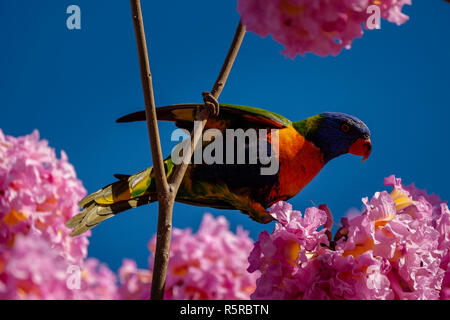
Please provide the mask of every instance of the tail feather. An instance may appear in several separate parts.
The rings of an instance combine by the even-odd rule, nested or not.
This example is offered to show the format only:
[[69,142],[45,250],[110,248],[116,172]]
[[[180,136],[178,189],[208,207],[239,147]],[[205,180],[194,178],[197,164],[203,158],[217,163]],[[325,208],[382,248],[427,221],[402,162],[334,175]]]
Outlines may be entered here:
[[132,175],[118,174],[114,174],[114,177],[119,180],[128,180],[131,176]]
[[152,168],[149,168],[125,179],[121,179],[89,195],[80,201],[79,206],[84,210],[70,219],[65,225],[73,230],[70,236],[75,236],[81,234],[94,227],[103,221],[114,216],[119,213],[126,210],[155,201],[156,197],[155,193],[151,191],[151,186],[153,182]]
[[95,199],[98,195],[104,189],[102,189],[87,196],[80,201],[79,201],[78,205],[80,208],[84,208],[89,204],[95,200]]

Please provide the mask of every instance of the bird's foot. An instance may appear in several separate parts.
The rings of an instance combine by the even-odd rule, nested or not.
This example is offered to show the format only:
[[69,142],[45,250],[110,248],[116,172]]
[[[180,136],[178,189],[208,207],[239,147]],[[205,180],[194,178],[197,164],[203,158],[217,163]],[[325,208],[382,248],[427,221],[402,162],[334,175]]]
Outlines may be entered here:
[[219,115],[220,107],[220,105],[216,98],[209,92],[206,91],[202,93],[204,104],[208,107],[210,111],[210,115],[216,117]]
[[240,210],[244,213],[248,214],[251,219],[259,223],[263,224],[267,224],[271,222],[276,220],[262,205],[256,202],[252,202],[247,210]]

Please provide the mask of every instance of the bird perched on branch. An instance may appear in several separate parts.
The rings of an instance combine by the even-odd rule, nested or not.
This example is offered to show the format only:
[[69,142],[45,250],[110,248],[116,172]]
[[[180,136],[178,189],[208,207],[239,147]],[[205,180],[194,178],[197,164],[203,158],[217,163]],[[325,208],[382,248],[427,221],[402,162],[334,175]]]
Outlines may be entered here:
[[[276,202],[289,199],[301,191],[320,171],[327,162],[341,155],[348,153],[364,157],[363,161],[369,157],[371,150],[370,131],[364,123],[355,117],[341,113],[322,113],[300,121],[294,122],[270,111],[251,107],[222,104],[220,108],[220,115],[209,118],[204,129],[218,129],[221,133],[228,129],[269,129],[265,140],[278,162],[278,171],[271,175],[261,175],[262,162],[240,164],[212,163],[193,163],[189,165],[176,197],[176,201],[198,206],[204,206],[222,209],[238,209],[260,223],[267,223],[274,220],[266,209]],[[117,181],[87,196],[79,204],[83,211],[67,222],[67,226],[73,229],[72,236],[79,235],[120,212],[142,205],[157,201],[156,184],[153,168],[151,167],[133,175],[116,175]],[[194,103],[157,108],[157,120],[172,121],[180,128],[191,130],[200,106]],[[145,111],[140,111],[120,118],[116,122],[146,121]],[[164,160],[165,171],[168,177],[173,173],[175,165],[171,156]],[[278,141],[277,148],[273,148],[272,129],[278,129]],[[249,141],[245,141],[245,150],[249,149]],[[203,147],[213,142],[203,142]]]

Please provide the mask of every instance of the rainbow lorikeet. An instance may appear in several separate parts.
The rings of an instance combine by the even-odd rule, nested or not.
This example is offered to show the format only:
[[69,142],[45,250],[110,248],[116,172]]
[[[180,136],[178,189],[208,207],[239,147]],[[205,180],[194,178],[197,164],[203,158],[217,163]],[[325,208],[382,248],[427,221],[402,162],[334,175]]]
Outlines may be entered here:
[[[279,168],[275,175],[262,175],[260,170],[263,165],[259,163],[234,164],[204,163],[189,165],[176,197],[176,201],[193,205],[225,209],[238,209],[260,223],[267,223],[274,220],[266,209],[278,201],[289,199],[301,191],[320,171],[326,163],[334,158],[347,153],[362,156],[367,159],[371,151],[370,131],[364,123],[355,117],[341,113],[322,113],[300,121],[294,122],[270,111],[251,107],[223,104],[217,117],[209,118],[204,130],[214,128],[222,132],[226,129],[269,129],[266,143],[271,144],[271,129],[278,129],[278,150],[272,148],[278,161]],[[156,184],[152,166],[134,175],[116,175],[117,181],[84,198],[79,204],[83,211],[68,221],[67,226],[74,229],[71,235],[78,235],[97,225],[104,220],[122,211],[156,201]],[[192,129],[200,104],[186,104],[157,108],[157,120],[173,121],[179,128]],[[128,122],[146,120],[145,111],[140,111],[120,118],[117,122]],[[164,162],[167,176],[172,175],[174,164],[169,156]],[[212,142],[203,142],[204,146]]]

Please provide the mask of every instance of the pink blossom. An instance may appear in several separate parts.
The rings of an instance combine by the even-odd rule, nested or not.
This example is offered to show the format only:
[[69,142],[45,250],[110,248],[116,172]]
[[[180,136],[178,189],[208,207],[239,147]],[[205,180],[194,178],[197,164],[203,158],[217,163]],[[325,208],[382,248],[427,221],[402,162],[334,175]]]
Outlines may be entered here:
[[441,299],[450,300],[450,211],[447,204],[440,204],[440,212],[436,215],[437,217],[435,221],[436,226],[436,230],[439,232],[438,247],[442,252],[443,257],[441,261],[440,268],[445,270],[444,278],[442,283],[441,290]]
[[57,254],[46,239],[37,235],[24,235],[20,234],[16,237],[14,246],[5,250],[5,244],[0,245],[0,299],[38,299],[42,300],[89,299],[117,299],[116,277],[106,266],[100,265],[96,259],[89,259],[81,265],[72,265],[63,257]]
[[0,275],[0,299],[66,299],[70,296],[70,292],[66,285],[66,265],[65,261],[52,251],[47,241],[37,236],[30,236],[18,235],[13,248],[7,251],[2,243],[0,262],[3,266]]
[[74,238],[68,236],[71,230],[65,227],[65,222],[80,211],[76,203],[87,193],[77,178],[74,168],[68,161],[67,155],[62,150],[60,159],[57,158],[54,149],[50,148],[46,140],[40,140],[37,129],[30,135],[18,138],[7,136],[0,130],[0,222],[0,243],[12,247],[17,234],[35,234],[47,239],[56,250],[72,263],[80,263],[87,256],[88,234]]
[[117,282],[117,277],[113,271],[105,264],[101,263],[95,258],[89,258],[83,262],[81,270],[81,282],[80,289],[70,291],[73,295],[72,299],[81,300],[114,300],[119,298]]
[[369,252],[366,252],[356,259],[350,255],[342,255],[339,251],[325,250],[319,255],[313,259],[298,272],[292,286],[294,289],[291,299],[320,300],[334,300],[389,299],[393,297],[393,293],[389,286],[390,284],[386,274],[389,268],[384,259],[378,259]]
[[[278,221],[272,233],[262,232],[249,257],[250,266],[249,271],[261,271],[261,276],[257,281],[257,287],[251,298],[256,299],[450,299],[450,212],[446,203],[442,203],[438,196],[428,194],[423,190],[417,189],[414,185],[404,186],[399,179],[391,176],[385,179],[385,184],[395,188],[389,194],[387,191],[377,192],[371,199],[363,198],[364,209],[362,213],[341,219],[340,228],[331,242],[324,241],[322,232],[327,225],[325,212],[314,208],[307,209],[303,220],[300,213],[292,210],[291,206],[285,203],[278,203],[271,208],[272,214]],[[315,210],[314,219],[306,214]],[[309,249],[306,243],[313,244]]]
[[[247,272],[248,263],[247,259],[254,242],[249,238],[248,233],[239,227],[235,235],[229,229],[229,225],[224,217],[213,218],[211,214],[205,214],[198,231],[194,235],[190,229],[183,230],[174,228],[172,237],[170,257],[166,284],[165,299],[175,300],[190,299],[188,300],[223,299],[248,299],[256,286],[255,282],[259,274]],[[119,272],[121,281],[120,294],[122,299],[148,299],[151,283],[151,271],[136,268],[136,262],[129,260],[125,260]],[[149,243],[150,250],[154,253],[156,242],[156,235]],[[153,264],[153,256],[150,256],[150,270]]]
[[[415,198],[408,198],[404,199],[405,195],[393,198],[392,195],[398,195],[399,190],[395,189],[390,195],[386,192],[376,193],[369,203],[367,199],[363,199],[366,209],[363,215],[349,220],[345,227],[346,239],[342,238],[337,241],[336,249],[343,251],[343,255],[353,255],[357,260],[362,253],[371,252],[376,258],[385,259],[389,263],[391,270],[387,275],[396,298],[401,299],[438,299],[444,271],[440,266],[442,253],[438,248],[439,233],[432,224],[431,215],[428,216],[419,210],[428,206],[423,203],[415,202]],[[406,205],[409,200],[409,206]]]
[[149,300],[150,296],[151,285],[152,275],[149,270],[142,269],[138,269],[135,261],[128,259],[124,259],[123,263],[119,271],[120,280],[121,284],[119,288],[119,294],[121,300]]
[[[229,230],[229,224],[223,216],[215,218],[209,214],[205,214],[198,231],[193,235],[189,229],[185,230],[174,229],[165,295],[166,299],[249,299],[249,294],[254,291],[257,274],[251,274],[247,272],[248,263],[247,259],[253,245],[253,241],[249,237],[247,232],[238,226],[236,235]],[[156,243],[156,237],[153,237],[149,246],[153,253]],[[151,267],[153,261],[151,257]]]
[[[65,153],[61,151],[61,159],[57,158],[55,152],[45,140],[40,140],[38,131],[34,131],[31,135],[17,138],[5,136],[0,129],[0,299],[113,299],[117,297],[116,277],[108,267],[100,264],[95,258],[86,260],[88,243],[87,235],[74,238],[70,237],[70,229],[65,227],[66,221],[79,212],[77,202],[85,195],[85,190],[76,176],[74,168],[69,162]],[[77,277],[73,287],[69,284],[71,276]]]
[[320,0],[238,0],[238,9],[243,23],[248,30],[265,37],[270,34],[274,40],[286,46],[284,52],[287,56],[294,58],[297,54],[303,55],[307,52],[311,52],[320,56],[337,55],[344,48],[349,49],[354,39],[363,36],[362,25],[366,26],[366,22],[372,13],[367,11],[368,7],[375,4],[379,7],[381,17],[398,25],[402,24],[408,20],[407,16],[401,12],[403,5],[407,4],[411,5],[411,0],[348,0],[342,1]]
[[[344,218],[333,240],[331,233],[333,222],[331,212],[326,205],[306,209],[304,215],[283,201],[271,206],[271,215],[277,220],[273,233],[262,232],[254,245],[246,232],[239,227],[235,235],[229,229],[229,225],[224,217],[214,218],[206,213],[198,231],[174,229],[165,294],[165,299],[248,299],[250,295],[254,299],[450,299],[450,209],[438,196],[419,189],[413,184],[406,187],[398,177],[390,176],[384,182],[394,190],[377,192],[371,198],[363,197],[363,211]],[[94,259],[86,259],[88,241],[86,236],[71,238],[64,222],[78,212],[77,201],[86,193],[63,152],[59,160],[38,133],[19,138],[7,137],[0,133],[0,299],[149,299],[153,257],[150,257],[150,270],[138,269],[134,260],[125,260],[119,272],[121,286],[117,287],[117,277],[107,266]],[[154,253],[156,237],[149,242],[149,249]]]
[[273,232],[270,236],[266,231],[261,233],[249,257],[250,266],[247,271],[252,272],[258,270],[262,273],[261,278],[258,279],[256,291],[250,296],[254,299],[296,299],[298,290],[295,284],[296,280],[299,275],[298,271],[307,263],[311,257],[318,255],[323,251],[323,246],[329,245],[329,241],[325,229],[318,231],[316,230],[327,222],[327,212],[316,208],[308,208],[302,218],[301,212],[293,210],[290,204],[283,202],[279,202],[271,207],[271,214],[277,221]]

